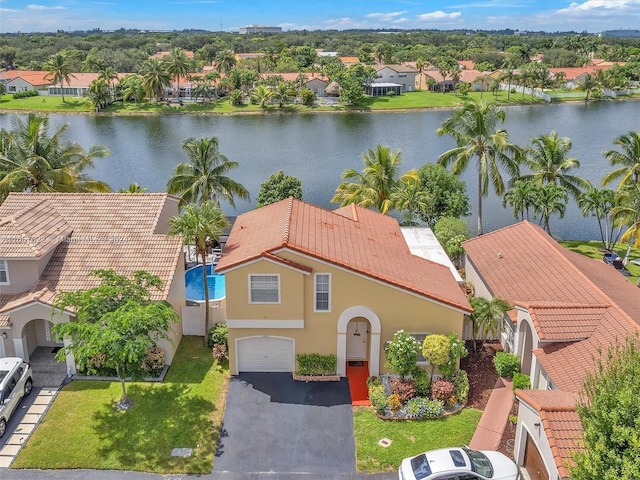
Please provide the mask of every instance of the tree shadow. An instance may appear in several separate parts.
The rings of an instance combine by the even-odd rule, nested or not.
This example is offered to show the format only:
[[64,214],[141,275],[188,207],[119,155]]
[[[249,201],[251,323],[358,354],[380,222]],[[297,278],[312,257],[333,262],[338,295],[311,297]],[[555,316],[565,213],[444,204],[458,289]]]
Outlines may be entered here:
[[[134,401],[134,405],[127,411],[118,411],[113,404],[106,409],[93,414],[94,430],[101,442],[98,451],[108,468],[167,473],[208,473],[212,470],[213,455],[218,441],[219,433],[212,419],[212,413],[218,408],[215,404],[201,396],[190,393],[189,386],[177,384],[162,384],[151,388],[139,385],[130,385],[127,390],[128,396]],[[193,448],[191,457],[174,457],[170,455],[174,448]]]

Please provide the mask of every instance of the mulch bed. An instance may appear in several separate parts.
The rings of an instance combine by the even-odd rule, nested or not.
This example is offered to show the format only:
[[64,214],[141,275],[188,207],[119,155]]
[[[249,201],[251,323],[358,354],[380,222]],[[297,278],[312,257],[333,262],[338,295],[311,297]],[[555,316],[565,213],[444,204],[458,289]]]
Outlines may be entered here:
[[[499,342],[488,342],[483,347],[482,342],[477,342],[475,351],[473,341],[466,341],[466,347],[469,352],[468,356],[460,360],[460,368],[466,371],[469,379],[470,387],[467,407],[475,408],[483,411],[498,378],[493,361],[496,352],[504,350]],[[512,446],[508,444],[508,440],[515,439],[515,433],[516,429],[515,425],[508,421],[499,446],[498,451],[510,456],[512,455]],[[515,401],[511,414],[517,416],[517,404]]]

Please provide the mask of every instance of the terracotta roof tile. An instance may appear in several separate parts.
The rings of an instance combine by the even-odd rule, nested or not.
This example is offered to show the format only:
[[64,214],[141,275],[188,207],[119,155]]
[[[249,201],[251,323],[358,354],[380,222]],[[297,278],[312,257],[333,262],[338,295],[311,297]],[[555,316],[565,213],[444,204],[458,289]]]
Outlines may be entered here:
[[294,199],[288,199],[241,215],[236,219],[217,269],[223,271],[270,253],[277,255],[278,251],[283,248],[316,258],[466,311],[471,311],[466,297],[446,267],[411,254],[395,219],[355,205],[331,211]]
[[606,306],[575,305],[567,304],[563,305],[551,304],[531,304],[517,303],[528,310],[539,337],[543,341],[558,341],[580,340],[589,337],[601,322],[607,310]]
[[9,327],[12,325],[10,320],[10,316],[8,315],[4,315],[0,314],[0,327]]
[[57,215],[67,222],[73,231],[65,240],[57,243],[56,249],[36,284],[31,291],[0,305],[0,310],[7,311],[7,304],[12,305],[28,296],[38,296],[41,301],[49,302],[55,293],[62,290],[69,291],[95,286],[98,280],[86,276],[91,270],[112,268],[122,274],[130,274],[137,270],[145,270],[162,278],[164,290],[154,296],[158,299],[166,299],[182,250],[181,237],[156,234],[157,224],[169,195],[163,194],[119,194],[39,193],[19,194],[11,193],[0,207],[0,220],[17,215],[29,209],[56,209]]
[[574,454],[582,449],[582,426],[575,407],[577,395],[556,390],[516,390],[516,396],[538,411],[546,435],[549,442],[556,466],[561,478],[569,478],[567,466],[572,464]]

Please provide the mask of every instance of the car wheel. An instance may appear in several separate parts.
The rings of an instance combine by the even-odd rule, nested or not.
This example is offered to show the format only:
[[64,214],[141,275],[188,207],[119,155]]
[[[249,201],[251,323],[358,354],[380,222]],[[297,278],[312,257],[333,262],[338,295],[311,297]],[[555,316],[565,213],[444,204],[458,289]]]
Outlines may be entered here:
[[32,391],[32,381],[30,378],[26,380],[24,387],[24,397],[29,396]]
[[6,431],[6,423],[5,419],[0,419],[0,438],[3,437]]

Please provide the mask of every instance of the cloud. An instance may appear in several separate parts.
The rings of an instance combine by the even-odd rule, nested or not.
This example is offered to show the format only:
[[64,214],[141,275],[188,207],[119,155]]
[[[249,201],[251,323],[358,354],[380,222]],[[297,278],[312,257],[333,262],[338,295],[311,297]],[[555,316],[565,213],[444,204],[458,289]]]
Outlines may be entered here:
[[576,2],[572,3],[567,7],[556,11],[559,13],[570,13],[587,12],[605,10],[618,10],[622,11],[632,7],[640,7],[640,0],[588,0],[582,3]]
[[26,5],[26,9],[29,10],[39,11],[48,10],[66,10],[66,7],[60,6],[59,5],[50,7],[48,6],[32,4],[28,4],[30,5]]
[[442,11],[435,11],[429,13],[421,14],[417,16],[418,20],[422,21],[445,20],[452,20],[462,17],[462,12],[456,12],[446,13]]
[[365,15],[365,18],[368,18],[381,21],[394,21],[395,17],[403,15],[407,13],[407,11],[399,11],[401,12],[378,13],[372,13]]

